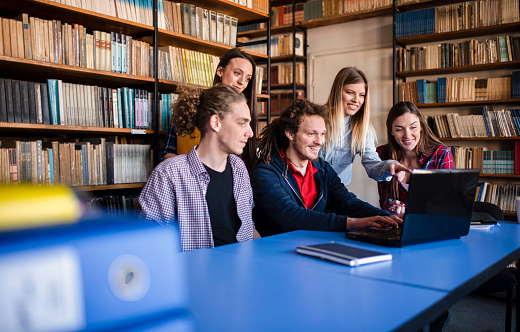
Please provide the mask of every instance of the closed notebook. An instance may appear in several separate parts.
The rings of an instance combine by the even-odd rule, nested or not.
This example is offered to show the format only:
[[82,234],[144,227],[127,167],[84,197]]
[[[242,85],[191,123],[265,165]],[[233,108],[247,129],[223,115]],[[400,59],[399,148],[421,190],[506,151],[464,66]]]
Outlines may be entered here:
[[356,266],[376,262],[392,260],[392,255],[390,254],[378,252],[344,245],[335,243],[325,243],[327,244],[322,244],[307,246],[301,246],[297,248],[296,252],[302,254],[319,258],[350,266]]

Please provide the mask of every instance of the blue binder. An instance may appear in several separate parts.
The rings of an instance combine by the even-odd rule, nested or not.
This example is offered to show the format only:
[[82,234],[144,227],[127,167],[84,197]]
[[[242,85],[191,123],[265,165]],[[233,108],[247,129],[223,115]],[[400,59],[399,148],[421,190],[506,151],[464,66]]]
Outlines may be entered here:
[[187,316],[188,288],[178,232],[174,225],[165,226],[140,220],[107,219],[87,220],[74,224],[45,227],[15,232],[0,233],[0,323],[0,331],[70,331],[111,330],[140,324],[144,321],[150,321],[168,312],[169,317]]

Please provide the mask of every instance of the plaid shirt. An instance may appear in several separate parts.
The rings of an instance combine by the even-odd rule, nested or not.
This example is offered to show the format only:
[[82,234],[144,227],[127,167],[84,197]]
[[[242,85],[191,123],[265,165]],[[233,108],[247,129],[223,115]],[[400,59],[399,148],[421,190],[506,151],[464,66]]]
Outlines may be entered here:
[[[440,145],[437,149],[431,156],[426,154],[422,153],[419,159],[419,164],[421,169],[453,169],[454,167],[452,156],[450,150],[447,146]],[[387,186],[390,182],[378,182],[378,188],[380,205],[382,209],[387,209],[388,205]],[[398,200],[406,203],[407,197],[407,191],[399,181],[398,189],[399,195]],[[387,154],[388,146],[389,144],[377,147],[377,152],[382,159]]]
[[[180,231],[183,251],[187,251],[202,248],[210,248],[214,247],[213,237],[209,212],[206,199],[207,189],[210,181],[210,177],[198,156],[194,147],[189,154],[167,159],[155,168],[141,193],[139,200],[142,208],[141,217],[163,223],[178,222]],[[253,239],[253,232],[254,224],[252,218],[253,199],[249,176],[243,161],[235,155],[228,156],[231,165],[233,177],[233,192],[238,215],[242,223],[236,237],[239,242]]]

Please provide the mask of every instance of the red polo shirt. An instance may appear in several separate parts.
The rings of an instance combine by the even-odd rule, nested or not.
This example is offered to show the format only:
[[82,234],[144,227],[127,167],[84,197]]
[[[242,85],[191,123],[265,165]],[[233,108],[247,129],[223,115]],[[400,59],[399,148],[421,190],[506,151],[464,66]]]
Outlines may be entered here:
[[317,189],[316,182],[313,175],[318,171],[312,164],[312,163],[309,159],[307,169],[305,176],[293,166],[293,164],[287,161],[284,153],[281,149],[280,154],[283,160],[288,164],[289,168],[293,175],[297,183],[303,201],[307,209],[312,209],[316,203],[318,197],[318,193]]

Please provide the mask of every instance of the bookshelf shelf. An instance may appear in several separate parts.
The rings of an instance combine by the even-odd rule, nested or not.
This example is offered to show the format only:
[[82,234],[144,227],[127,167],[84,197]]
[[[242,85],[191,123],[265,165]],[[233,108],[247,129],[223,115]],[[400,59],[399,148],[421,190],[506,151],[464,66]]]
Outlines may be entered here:
[[238,18],[241,25],[246,24],[250,24],[261,21],[265,21],[269,17],[268,13],[264,13],[238,4],[227,0],[186,0],[185,3],[190,3],[205,8],[219,12]]
[[435,7],[439,6],[455,4],[457,3],[464,2],[464,0],[417,0],[414,2],[403,4],[399,4],[398,3],[397,8],[400,12],[411,11],[428,8],[435,6]]
[[453,138],[449,137],[451,138],[441,138],[442,141],[497,141],[512,140],[510,141],[520,140],[520,137],[465,137]]
[[515,69],[520,68],[520,60],[516,60],[518,61],[513,61],[493,63],[486,64],[472,65],[453,67],[440,68],[410,71],[405,72],[401,71],[396,72],[396,75],[401,78],[417,76],[440,75],[459,73],[468,72],[487,71],[492,70],[511,69]]
[[482,173],[478,176],[482,177],[495,178],[507,178],[516,179],[520,179],[520,175],[512,174],[482,174]]
[[511,32],[518,32],[520,29],[520,23],[509,23],[500,25],[484,27],[441,33],[430,34],[417,36],[406,37],[400,38],[396,38],[396,42],[400,45],[404,46],[422,43],[426,43],[449,40],[489,35],[498,34],[503,34]]
[[0,55],[0,69],[4,75],[16,75],[19,79],[31,80],[51,78],[66,80],[67,82],[84,84],[89,83],[109,87],[118,87],[122,86],[137,87],[154,83],[154,79],[149,77],[139,76],[99,70],[85,68],[40,61],[12,57],[10,56]]
[[[294,61],[293,60],[293,55],[285,55],[281,56],[273,57],[271,59],[271,63],[290,62]],[[296,56],[296,62],[306,62],[307,58],[303,56]]]
[[83,25],[95,30],[114,31],[128,35],[136,36],[141,35],[152,35],[154,30],[152,26],[142,24],[99,13],[94,12],[48,0],[18,0],[16,1],[1,1],[0,8],[9,9],[18,12],[23,8],[23,12],[27,13],[31,16],[35,16],[46,19],[54,19],[69,23],[75,23]]
[[62,133],[67,134],[71,133],[100,135],[98,134],[128,135],[137,136],[154,134],[154,130],[140,130],[121,128],[90,127],[86,126],[55,125],[26,123],[20,123],[0,122],[0,130],[5,131],[27,132],[38,133]]
[[[289,84],[271,84],[271,89],[293,89],[293,84],[291,83]],[[299,90],[303,89],[307,89],[307,86],[302,84],[296,84],[296,89]]]
[[302,22],[301,26],[305,28],[314,28],[343,23],[359,20],[382,16],[387,16],[392,14],[392,6],[386,6],[373,10],[365,11],[353,13],[349,14],[311,20]]
[[143,188],[145,184],[144,182],[141,182],[137,183],[120,184],[108,185],[104,185],[82,186],[77,186],[73,187],[76,191],[85,192],[92,191],[96,191],[117,190],[126,189]]
[[474,101],[456,102],[442,103],[438,103],[418,104],[416,105],[419,109],[424,108],[438,108],[449,107],[472,106],[496,105],[516,105],[520,104],[520,99],[506,99],[504,100],[494,100]]
[[[243,32],[239,32],[236,37],[246,37],[253,38],[262,37],[266,35],[266,30],[264,27],[263,29],[259,29],[251,30]],[[271,33],[272,35],[288,33],[292,33],[293,29],[292,23],[287,25],[283,25],[275,26],[271,27]],[[302,22],[297,22],[296,25],[296,29],[300,31]]]

